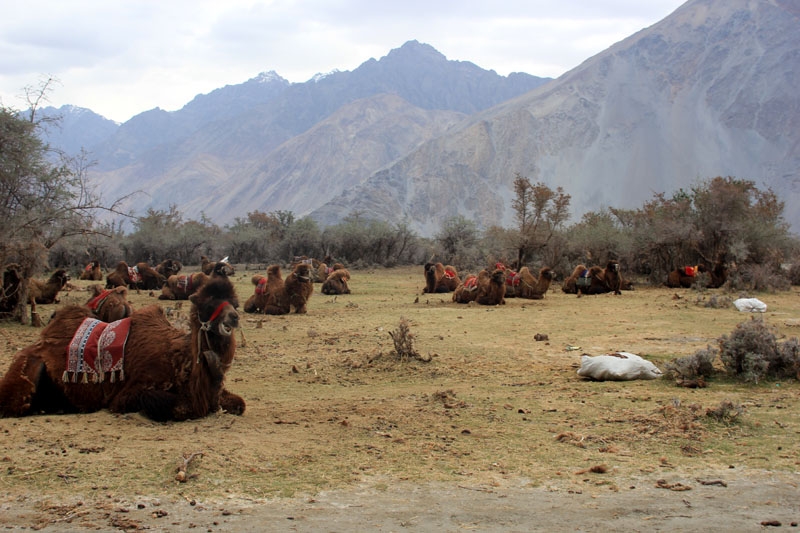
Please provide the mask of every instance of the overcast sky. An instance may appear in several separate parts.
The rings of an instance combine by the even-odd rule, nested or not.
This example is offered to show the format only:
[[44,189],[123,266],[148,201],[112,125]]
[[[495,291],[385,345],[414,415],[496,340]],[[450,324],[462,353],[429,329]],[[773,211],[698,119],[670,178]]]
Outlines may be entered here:
[[680,6],[685,0],[506,0],[502,1],[452,0],[273,0],[7,0],[0,11],[0,103],[7,107],[25,108],[24,90],[53,75],[58,81],[47,102],[57,107],[68,103],[87,108],[121,123],[138,113],[157,107],[170,111],[180,109],[196,95],[227,85],[240,83],[271,69],[291,82],[305,82],[317,73],[354,69],[370,58],[379,59],[411,39],[431,45],[451,60],[469,61],[502,75],[520,71],[539,76],[557,77],[620,40],[663,19]]

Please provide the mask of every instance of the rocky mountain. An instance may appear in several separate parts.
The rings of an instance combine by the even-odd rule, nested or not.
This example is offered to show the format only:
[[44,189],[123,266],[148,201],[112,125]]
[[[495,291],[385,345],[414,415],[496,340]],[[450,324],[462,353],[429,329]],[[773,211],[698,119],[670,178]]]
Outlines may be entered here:
[[561,186],[571,195],[574,215],[608,206],[638,207],[655,193],[667,193],[719,175],[751,180],[778,193],[786,202],[785,216],[795,229],[800,228],[800,96],[800,4],[795,0],[690,0],[667,18],[611,47],[554,81],[524,95],[467,118],[457,129],[430,141],[313,212],[312,216],[323,223],[331,223],[355,209],[369,216],[405,220],[422,235],[435,234],[444,218],[460,213],[484,226],[495,224],[514,226],[510,204],[515,172],[552,187]]
[[93,173],[106,198],[116,198],[141,190],[127,206],[142,214],[147,208],[163,209],[176,204],[188,219],[204,215],[222,225],[253,211],[289,210],[302,217],[348,188],[363,183],[369,176],[425,141],[439,135],[468,114],[483,110],[526,92],[549,80],[525,74],[501,76],[468,62],[450,61],[428,45],[411,41],[379,60],[370,59],[352,72],[336,72],[299,84],[290,84],[275,74],[245,83],[246,87],[227,87],[195,100],[179,111],[169,113],[157,109],[140,114],[121,126],[112,138],[94,149],[100,163]]
[[50,106],[40,109],[39,113],[42,118],[50,119],[50,123],[44,129],[42,138],[46,143],[71,155],[77,155],[82,149],[97,145],[111,137],[119,129],[119,124],[87,109],[69,105],[65,105],[58,108]]
[[671,193],[719,175],[748,179],[777,192],[786,201],[786,219],[800,229],[800,101],[796,89],[800,84],[800,6],[796,0],[690,0],[664,20],[627,38],[553,81],[518,73],[504,77],[468,62],[451,61],[428,45],[411,41],[378,60],[372,58],[351,72],[335,72],[293,85],[272,72],[198,97],[178,111],[150,110],[117,127],[100,142],[86,143],[100,163],[93,173],[107,199],[142,190],[128,206],[138,213],[176,205],[186,218],[205,216],[222,225],[253,211],[287,210],[331,225],[356,210],[367,216],[407,223],[422,236],[435,235],[443,220],[458,213],[482,225],[513,226],[513,180],[516,172],[552,187],[562,186],[572,197],[573,216],[608,206],[636,208],[657,193]]

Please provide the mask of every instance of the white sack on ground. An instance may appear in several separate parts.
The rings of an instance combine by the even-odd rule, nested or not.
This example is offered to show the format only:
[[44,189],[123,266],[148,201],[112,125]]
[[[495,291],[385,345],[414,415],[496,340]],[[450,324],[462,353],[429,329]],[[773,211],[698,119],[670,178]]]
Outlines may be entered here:
[[767,308],[766,304],[755,298],[740,298],[733,302],[734,306],[741,312],[766,312]]
[[662,372],[652,363],[635,354],[627,352],[616,352],[612,354],[596,356],[583,355],[581,359],[581,367],[577,372],[579,376],[601,381],[620,381],[642,379],[656,379],[662,377]]

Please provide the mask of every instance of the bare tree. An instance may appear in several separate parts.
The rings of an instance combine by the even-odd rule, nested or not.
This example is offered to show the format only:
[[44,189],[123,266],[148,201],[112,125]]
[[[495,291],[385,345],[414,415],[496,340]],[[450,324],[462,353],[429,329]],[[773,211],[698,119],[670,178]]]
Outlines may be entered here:
[[557,230],[565,223],[569,216],[569,206],[571,198],[560,186],[554,191],[542,183],[531,184],[528,178],[516,173],[514,183],[515,198],[511,201],[517,223],[517,235],[515,247],[517,252],[517,267],[522,266],[533,255],[539,252],[546,247]]

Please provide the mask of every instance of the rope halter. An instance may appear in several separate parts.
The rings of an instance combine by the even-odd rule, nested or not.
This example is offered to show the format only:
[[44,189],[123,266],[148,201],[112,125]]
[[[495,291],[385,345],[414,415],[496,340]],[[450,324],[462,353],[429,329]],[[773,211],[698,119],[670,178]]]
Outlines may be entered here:
[[[228,301],[222,301],[216,308],[207,321],[201,321],[201,327],[200,329],[208,334],[212,326],[212,323],[218,318],[225,307],[231,305]],[[218,325],[218,331],[221,336],[229,336],[232,334],[233,328],[226,326],[222,321]]]

